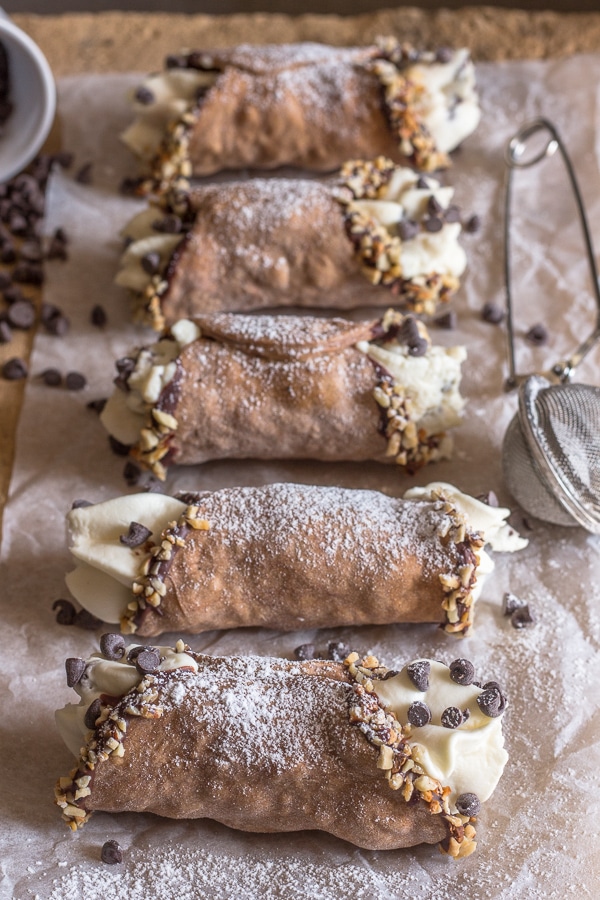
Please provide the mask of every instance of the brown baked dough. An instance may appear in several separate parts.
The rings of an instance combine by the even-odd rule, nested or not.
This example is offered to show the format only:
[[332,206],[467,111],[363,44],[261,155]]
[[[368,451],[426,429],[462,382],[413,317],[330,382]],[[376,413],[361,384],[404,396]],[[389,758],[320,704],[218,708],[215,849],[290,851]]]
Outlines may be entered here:
[[[432,815],[427,803],[415,797],[407,804],[402,790],[392,790],[378,764],[379,750],[350,719],[350,707],[357,695],[343,665],[324,661],[296,662],[248,657],[228,659],[200,656],[198,673],[182,669],[152,675],[145,690],[133,690],[115,704],[113,711],[126,726],[126,733],[116,730],[111,720],[96,726],[94,736],[94,767],[90,770],[86,750],[72,781],[90,776],[80,798],[71,801],[61,799],[73,795],[62,778],[58,797],[68,820],[82,823],[71,811],[148,812],[174,819],[211,818],[238,830],[269,833],[318,828],[367,849],[388,849],[442,841],[448,836],[444,815]],[[113,745],[107,743],[114,732]]]
[[[431,622],[443,624],[451,632],[465,632],[471,623],[471,590],[477,579],[478,555],[482,542],[451,505],[436,497],[429,500],[403,500],[372,491],[278,483],[263,487],[231,488],[184,497],[191,504],[178,521],[167,527],[156,550],[149,555],[148,576],[139,578],[132,599],[137,601],[137,609],[128,608],[122,623],[123,630],[150,637],[166,632],[196,633],[213,629],[259,626],[281,630],[405,622]],[[454,614],[448,612],[449,593],[454,597]]]

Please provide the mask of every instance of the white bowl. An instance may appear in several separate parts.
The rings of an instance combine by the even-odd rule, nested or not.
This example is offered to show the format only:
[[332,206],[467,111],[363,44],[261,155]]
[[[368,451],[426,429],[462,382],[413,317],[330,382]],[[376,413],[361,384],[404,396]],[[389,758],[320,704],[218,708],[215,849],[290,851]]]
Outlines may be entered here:
[[2,15],[3,10],[0,14],[0,41],[4,46],[8,56],[10,87],[9,99],[14,107],[0,134],[0,183],[4,182],[19,172],[32,160],[42,147],[53,123],[56,106],[56,88],[50,67],[40,49],[29,36]]

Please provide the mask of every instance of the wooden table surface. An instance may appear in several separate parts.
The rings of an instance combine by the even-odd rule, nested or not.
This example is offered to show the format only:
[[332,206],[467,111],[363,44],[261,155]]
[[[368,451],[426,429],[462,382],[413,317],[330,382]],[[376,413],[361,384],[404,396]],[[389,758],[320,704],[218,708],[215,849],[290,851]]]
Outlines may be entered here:
[[[370,14],[348,17],[307,15],[296,17],[265,13],[224,16],[123,13],[73,14],[58,16],[14,15],[14,22],[33,38],[45,54],[56,77],[88,72],[131,71],[150,71],[158,68],[166,53],[182,48],[231,45],[242,41],[260,43],[326,39],[335,44],[365,43],[379,34],[395,34],[419,46],[453,45],[470,47],[475,61],[494,61],[515,58],[547,58],[597,51],[600,46],[600,12],[575,14],[548,12],[529,12],[488,7],[472,7],[459,10],[384,9]],[[15,451],[15,436],[26,382],[9,382],[0,378],[0,515],[7,499]],[[13,355],[29,359],[35,335],[33,331],[17,332],[9,344],[0,346],[0,365]],[[58,127],[51,139],[56,145]]]

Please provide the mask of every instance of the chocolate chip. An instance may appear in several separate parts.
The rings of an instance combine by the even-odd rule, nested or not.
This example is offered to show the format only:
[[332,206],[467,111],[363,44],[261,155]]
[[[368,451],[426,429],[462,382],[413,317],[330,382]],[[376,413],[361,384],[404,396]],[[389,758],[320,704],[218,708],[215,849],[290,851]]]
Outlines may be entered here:
[[27,219],[13,207],[13,210],[8,221],[9,227],[12,234],[19,236],[25,235],[28,229],[28,224]]
[[453,54],[451,48],[447,47],[441,47],[436,50],[435,56],[435,60],[437,63],[446,64],[450,62],[452,58]]
[[548,332],[546,328],[543,324],[539,323],[532,326],[525,335],[526,340],[536,346],[542,346],[546,344],[548,340]]
[[526,602],[511,592],[505,592],[503,596],[503,601],[502,608],[504,616],[511,616],[517,610],[525,606]]
[[85,671],[86,663],[84,659],[80,658],[66,658],[65,665],[68,687],[72,687],[80,681]]
[[85,499],[75,499],[71,505],[71,509],[87,508],[95,504]]
[[86,404],[87,408],[99,414],[102,412],[107,402],[107,398],[101,398],[94,400],[90,401]]
[[427,209],[428,213],[432,216],[439,217],[442,212],[443,212],[443,208],[433,193],[428,199],[427,204]]
[[316,658],[315,645],[311,643],[306,643],[299,646],[294,649],[294,654],[298,660],[311,660]]
[[101,861],[109,865],[118,864],[122,863],[123,857],[122,849],[116,840],[108,840],[103,845],[101,851]]
[[43,268],[39,264],[25,262],[17,264],[12,273],[12,277],[15,282],[36,285],[41,285],[44,280]]
[[101,305],[97,304],[91,309],[90,318],[91,324],[97,327],[104,327],[107,322],[107,317],[106,313],[104,309]]
[[448,330],[454,330],[457,326],[457,316],[455,311],[449,311],[436,317],[433,321],[433,323],[436,327]]
[[158,651],[154,649],[143,648],[141,652],[139,652],[135,658],[135,666],[139,673],[143,675],[157,671],[160,664],[160,656]]
[[129,526],[128,533],[120,535],[119,539],[121,543],[130,548],[134,548],[140,546],[146,542],[153,532],[145,526],[137,522],[132,521]]
[[20,299],[10,305],[7,314],[7,320],[12,327],[22,330],[27,330],[35,323],[35,306],[30,300],[24,299]]
[[100,699],[96,698],[90,705],[85,713],[84,722],[87,729],[94,730],[96,725],[96,719],[100,716],[102,707]]
[[79,169],[75,175],[75,179],[78,183],[87,185],[92,183],[92,178],[93,162],[87,162]]
[[463,721],[463,716],[462,712],[458,707],[450,706],[443,711],[441,715],[441,723],[443,727],[454,729],[458,728]]
[[2,367],[2,373],[4,378],[10,381],[17,380],[21,380],[27,377],[28,373],[28,369],[24,360],[18,357],[13,357],[5,362]]
[[456,807],[459,814],[466,816],[473,817],[478,815],[481,808],[481,804],[479,799],[475,793],[468,792],[460,795],[456,801]]
[[481,312],[481,316],[484,321],[493,324],[499,324],[504,320],[505,312],[499,305],[491,302],[486,302],[482,308]]
[[42,258],[42,251],[41,246],[38,240],[28,240],[23,242],[20,248],[20,258],[30,262],[40,262]]
[[444,223],[442,218],[438,216],[429,216],[424,219],[424,223],[426,231],[430,233],[436,233],[442,230]]
[[481,227],[481,218],[476,214],[472,214],[469,218],[463,225],[463,231],[467,233],[473,234],[478,232]]
[[59,234],[62,230],[58,228],[50,241],[46,253],[46,258],[49,260],[56,259],[63,260],[63,261],[68,259],[68,255],[65,238],[59,238]]
[[134,100],[143,105],[149,105],[153,104],[156,100],[155,94],[147,87],[145,85],[141,85],[136,88],[134,95]]
[[422,727],[428,724],[431,720],[431,712],[427,704],[421,701],[414,701],[408,709],[407,714],[408,722],[415,727]]
[[3,290],[3,297],[5,301],[9,304],[13,304],[20,300],[24,299],[22,291],[18,286],[11,284]]
[[402,241],[407,241],[413,239],[419,233],[420,229],[419,225],[416,221],[409,219],[402,219],[398,225],[398,235]]
[[120,193],[125,196],[137,196],[140,188],[143,184],[144,179],[140,177],[135,178],[128,176],[121,181],[119,188]]
[[485,684],[482,692],[477,697],[477,702],[480,709],[484,715],[493,718],[498,717],[504,711],[505,705],[505,699],[499,687],[496,682],[490,682]]
[[62,337],[68,333],[70,327],[70,323],[67,317],[61,312],[59,308],[51,304],[42,304],[41,317],[42,323],[48,332],[53,335]]
[[104,633],[100,639],[100,649],[103,656],[110,660],[119,660],[125,655],[125,642],[122,635],[115,633]]
[[428,347],[427,341],[420,334],[416,321],[412,316],[408,316],[404,320],[399,330],[398,335],[399,339],[407,345],[408,351],[410,356],[418,357],[426,354]]
[[74,154],[70,152],[62,150],[56,153],[52,156],[53,161],[57,163],[61,168],[68,169],[72,165],[74,158]]
[[187,56],[183,55],[173,54],[169,54],[165,60],[165,66],[167,69],[178,68],[188,68],[188,60]]
[[425,176],[419,176],[416,183],[416,188],[422,190],[429,190],[429,182]]
[[472,663],[468,660],[463,658],[459,658],[450,663],[450,676],[453,681],[461,685],[470,685],[473,681],[475,673],[475,669]]
[[73,624],[77,627],[86,630],[95,630],[104,624],[102,620],[98,618],[85,609],[82,609],[76,612]]
[[112,451],[115,455],[122,456],[128,456],[129,454],[130,447],[120,442],[115,438],[111,435],[109,435],[108,440]]
[[2,248],[0,252],[0,259],[3,263],[8,264],[15,262],[16,258],[16,252],[13,244],[9,243],[5,243]]
[[412,663],[407,666],[407,675],[416,688],[422,692],[426,692],[429,687],[429,678],[431,666],[429,661],[423,660]]
[[125,465],[123,471],[123,477],[129,486],[134,486],[139,483],[142,472],[139,466],[129,459]]
[[84,375],[76,371],[68,372],[65,378],[65,384],[68,390],[73,391],[78,391],[83,389],[87,386],[87,381]]
[[140,261],[141,267],[147,274],[152,275],[157,274],[160,268],[161,260],[159,252],[149,252],[142,257]]
[[3,319],[4,320],[0,320],[0,343],[5,344],[10,342],[12,338],[12,332],[7,322]]
[[7,288],[11,286],[11,279],[9,273],[5,271],[0,271],[0,290],[4,291]]
[[56,617],[56,623],[63,625],[73,625],[76,613],[75,607],[69,600],[63,599],[57,599],[52,606],[52,610],[58,610]]
[[344,643],[340,642],[330,641],[327,646],[327,658],[337,663],[343,662],[349,654],[349,649]]
[[444,219],[446,223],[452,223],[459,222],[461,218],[461,212],[459,207],[455,205],[449,205],[444,212]]
[[530,627],[535,624],[535,619],[527,603],[521,607],[513,611],[513,612],[510,618],[511,623],[514,628],[519,629]]
[[47,387],[57,387],[61,385],[62,381],[62,376],[59,370],[55,368],[49,368],[42,371],[39,376]]
[[170,214],[160,219],[156,220],[152,223],[152,228],[156,231],[163,233],[174,234],[181,232],[182,228],[182,222],[179,216],[172,214]]

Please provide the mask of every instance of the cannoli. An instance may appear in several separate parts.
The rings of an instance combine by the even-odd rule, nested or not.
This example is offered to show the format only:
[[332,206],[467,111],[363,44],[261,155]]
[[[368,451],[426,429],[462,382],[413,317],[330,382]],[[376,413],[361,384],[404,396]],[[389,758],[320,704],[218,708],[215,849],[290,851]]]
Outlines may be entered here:
[[314,43],[238,47],[210,52],[197,51],[167,58],[165,70],[146,79],[133,94],[135,120],[121,137],[146,166],[148,175],[140,180],[139,190],[160,191],[176,180],[212,174],[223,169],[295,167],[331,172],[349,158],[383,155],[428,172],[448,165],[448,154],[476,128],[480,117],[473,66],[466,49],[421,52],[390,37],[364,47],[340,48]]
[[107,812],[144,811],[175,819],[210,818],[242,831],[269,833],[321,829],[363,848],[386,850],[434,842],[453,857],[466,857],[476,848],[474,821],[499,781],[508,756],[504,748],[502,717],[507,701],[497,682],[475,685],[473,664],[460,658],[449,665],[419,658],[398,671],[385,668],[373,655],[362,659],[353,651],[343,663],[314,660],[298,662],[261,657],[219,658],[196,654],[179,641],[174,649],[126,645],[120,635],[104,635],[101,655],[67,660],[67,680],[82,699],[56,712],[58,731],[78,758],[77,767],[56,785],[56,801],[72,831],[83,825],[95,809]]
[[460,368],[466,352],[461,348],[433,347],[423,324],[390,310],[381,320],[365,322],[290,316],[253,316],[218,314],[177,322],[166,337],[117,363],[116,387],[100,417],[111,437],[129,448],[132,456],[162,479],[171,463],[190,465],[221,458],[367,460],[395,463],[413,470],[429,462],[450,455],[451,442],[446,430],[459,423],[463,402],[459,392]]
[[473,605],[493,564],[483,547],[513,551],[527,545],[505,522],[510,510],[488,506],[446,484],[436,483],[403,500],[372,491],[290,484],[235,488],[171,497],[153,493],[131,495],[71,510],[67,517],[71,553],[79,565],[65,578],[70,591],[86,610],[106,623],[120,622],[122,631],[150,637],[166,632],[196,633],[212,629],[259,626],[283,630],[400,622],[439,622],[447,632],[464,635],[472,623]]
[[292,306],[344,309],[360,306],[386,306],[391,300],[417,313],[431,313],[456,290],[466,265],[466,254],[457,241],[461,230],[459,208],[452,204],[453,189],[381,157],[372,162],[352,161],[345,165],[337,177],[326,182],[277,178],[201,185],[189,191],[174,191],[136,216],[122,231],[127,242],[115,283],[131,289],[144,320],[158,331],[182,318],[213,312]]

